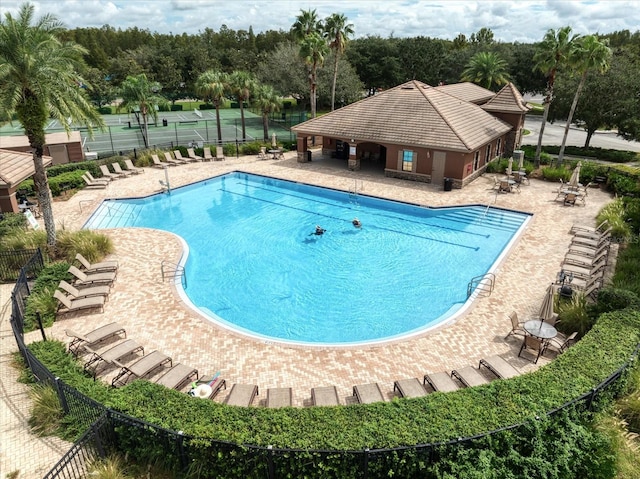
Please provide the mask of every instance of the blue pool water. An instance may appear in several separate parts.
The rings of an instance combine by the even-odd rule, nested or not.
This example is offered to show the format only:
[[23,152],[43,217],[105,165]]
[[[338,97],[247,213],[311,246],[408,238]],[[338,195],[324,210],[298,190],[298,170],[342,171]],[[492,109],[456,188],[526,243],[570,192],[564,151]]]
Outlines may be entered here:
[[[467,285],[472,278],[489,272],[530,215],[483,206],[455,207],[432,209],[242,173],[233,173],[146,198],[105,201],[86,223],[85,228],[143,227],[165,230],[181,236],[190,247],[186,263],[187,287],[184,292],[192,304],[213,319],[238,330],[262,337],[294,342],[332,344],[371,342],[422,331],[445,321],[462,308],[467,300]],[[322,236],[313,235],[316,224],[327,230]],[[361,219],[362,228],[357,229],[351,224],[354,217]]]

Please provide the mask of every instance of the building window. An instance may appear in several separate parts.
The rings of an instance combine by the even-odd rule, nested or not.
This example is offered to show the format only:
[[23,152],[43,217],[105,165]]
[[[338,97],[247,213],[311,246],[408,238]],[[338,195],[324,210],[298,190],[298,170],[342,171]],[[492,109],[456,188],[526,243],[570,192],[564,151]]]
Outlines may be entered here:
[[407,171],[412,172],[413,170],[413,164],[416,153],[414,151],[408,150],[403,150],[402,153],[402,171]]
[[502,149],[501,151],[502,142],[500,137],[497,141],[496,156],[501,156],[502,154]]
[[489,144],[488,146],[487,144],[486,152],[485,163],[488,163],[491,159],[491,144]]
[[478,169],[479,163],[480,155],[479,151],[476,151],[473,164],[473,171],[475,171]]

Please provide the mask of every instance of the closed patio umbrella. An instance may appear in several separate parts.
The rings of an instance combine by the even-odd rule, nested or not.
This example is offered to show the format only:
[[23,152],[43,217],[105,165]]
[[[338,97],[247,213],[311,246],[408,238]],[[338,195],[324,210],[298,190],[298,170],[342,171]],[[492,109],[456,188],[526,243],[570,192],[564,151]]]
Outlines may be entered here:
[[570,187],[577,188],[579,185],[579,178],[581,166],[581,162],[578,162],[578,163],[573,171],[570,179],[568,183]]
[[272,139],[271,144],[273,149],[275,149],[277,146],[277,140],[276,135],[274,132],[272,135]]
[[512,174],[513,157],[510,157],[509,159],[508,166],[506,172],[507,176],[511,176]]
[[522,151],[520,151],[518,155],[518,169],[521,170],[523,169],[524,165],[524,152]]
[[539,315],[541,321],[547,321],[552,319],[554,315],[553,307],[554,295],[554,286],[552,283],[547,289],[545,296],[540,308]]

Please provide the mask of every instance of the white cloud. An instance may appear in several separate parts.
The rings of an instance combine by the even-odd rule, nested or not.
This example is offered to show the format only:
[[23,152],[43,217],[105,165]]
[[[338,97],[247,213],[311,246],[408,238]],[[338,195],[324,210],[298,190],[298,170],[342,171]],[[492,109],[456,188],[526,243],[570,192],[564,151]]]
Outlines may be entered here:
[[[636,31],[640,26],[640,6],[638,0],[528,0],[512,1],[490,0],[313,0],[180,0],[32,0],[38,17],[44,13],[55,13],[68,28],[109,26],[125,29],[135,27],[161,33],[196,33],[208,27],[216,31],[224,24],[235,30],[247,30],[251,25],[255,33],[268,30],[288,30],[302,9],[315,8],[321,19],[333,13],[344,13],[353,25],[357,38],[369,35],[404,37],[420,35],[451,40],[461,32],[468,37],[483,27],[491,28],[497,41],[538,42],[548,29],[570,25],[577,34],[604,33],[625,29]],[[14,15],[24,0],[1,0],[0,13],[10,12]]]

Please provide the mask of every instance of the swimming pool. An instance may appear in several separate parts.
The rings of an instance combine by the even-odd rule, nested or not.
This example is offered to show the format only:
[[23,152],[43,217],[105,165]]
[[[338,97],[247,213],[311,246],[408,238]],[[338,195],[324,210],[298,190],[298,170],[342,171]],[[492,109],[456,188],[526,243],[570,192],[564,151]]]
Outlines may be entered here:
[[[85,228],[143,227],[160,229],[178,234],[187,244],[185,299],[206,316],[228,327],[263,339],[310,344],[338,344],[375,342],[415,334],[440,324],[462,310],[467,301],[467,286],[471,279],[491,271],[529,219],[528,214],[483,206],[428,208],[260,176],[235,172],[146,198],[104,201],[85,224]],[[313,234],[317,224],[327,231],[321,235]],[[363,224],[356,229],[351,222],[356,216]]]

